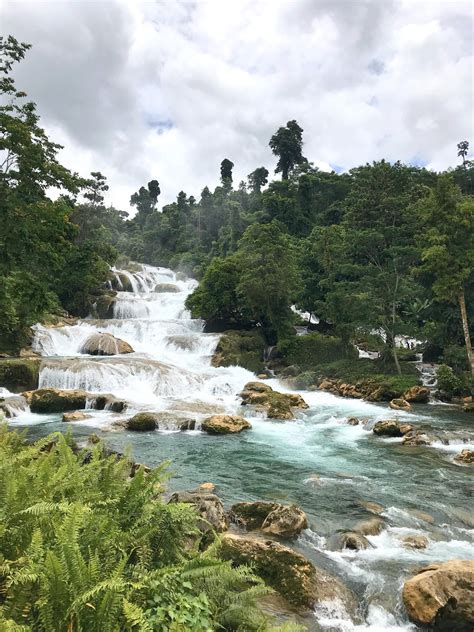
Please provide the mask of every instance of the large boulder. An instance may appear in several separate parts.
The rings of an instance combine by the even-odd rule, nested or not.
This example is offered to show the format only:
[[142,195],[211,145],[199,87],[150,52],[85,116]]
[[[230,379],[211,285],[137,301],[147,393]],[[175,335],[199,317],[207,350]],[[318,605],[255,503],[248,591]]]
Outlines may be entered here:
[[115,290],[130,292],[133,292],[133,285],[127,273],[121,272],[117,272],[111,273],[111,279],[110,279],[112,287]]
[[373,433],[378,436],[401,437],[413,431],[413,426],[407,423],[403,423],[397,420],[383,420],[375,423],[373,429]]
[[429,626],[434,632],[471,632],[474,628],[474,561],[462,560],[452,560],[438,564],[433,564],[423,569],[405,583],[403,589],[403,601],[409,617],[413,622],[421,626]]
[[427,387],[423,386],[413,386],[403,394],[403,399],[411,403],[428,403],[430,396],[430,391]]
[[454,460],[458,462],[458,463],[469,464],[474,464],[474,451],[471,450],[467,448],[464,448],[459,454],[454,457]]
[[98,298],[94,306],[94,310],[96,315],[99,319],[114,319],[114,307],[117,301],[115,294],[115,292],[110,292],[102,295]]
[[126,429],[133,431],[143,431],[141,432],[151,431],[155,430],[158,426],[157,417],[157,413],[147,412],[141,412],[143,413],[138,413],[126,421],[125,424]]
[[4,387],[12,392],[19,392],[27,390],[32,390],[38,387],[39,374],[41,358],[32,358],[0,358],[0,387]]
[[302,510],[295,505],[285,505],[277,503],[262,501],[246,502],[234,504],[231,509],[230,515],[232,520],[239,525],[244,527],[248,530],[253,530],[258,529],[265,533],[285,537],[292,537],[296,536],[304,529],[308,527],[306,515]]
[[99,333],[101,332],[93,334],[87,338],[80,349],[80,353],[98,356],[109,356],[119,354],[124,354],[133,353],[134,351],[130,344],[116,337],[109,333]]
[[269,385],[259,382],[250,382],[245,385],[244,389],[240,394],[242,401],[242,405],[250,405],[254,406],[258,409],[266,412],[268,418],[287,420],[295,419],[294,409],[305,409],[309,407],[304,400],[299,394],[289,393],[281,393],[273,390]]
[[62,390],[50,388],[45,388],[36,390],[23,392],[23,394],[30,406],[31,411],[37,413],[53,413],[62,412],[80,409],[84,409],[87,401],[88,395],[85,391],[79,390]]
[[115,396],[111,394],[89,394],[88,399],[90,405],[93,409],[100,410],[105,410],[113,412],[122,412],[126,409],[128,404],[126,400],[120,399]]
[[225,434],[232,434],[239,433],[246,429],[250,429],[252,426],[247,420],[240,416],[226,415],[214,415],[203,420],[200,428],[207,433],[216,435]]
[[71,422],[82,421],[88,418],[90,418],[90,415],[86,414],[81,411],[76,411],[72,412],[67,412],[63,413],[62,421],[65,422]]
[[420,446],[431,445],[432,439],[429,435],[422,431],[414,430],[407,433],[403,436],[402,443],[403,445],[412,446]]
[[382,531],[385,526],[385,521],[381,518],[377,517],[373,517],[363,521],[358,522],[355,526],[353,530],[355,532],[361,534],[365,536],[370,535],[378,535]]
[[203,533],[213,530],[219,533],[224,532],[228,527],[228,523],[222,502],[216,494],[198,489],[194,491],[183,491],[172,494],[169,501],[171,503],[186,503],[193,504],[196,508],[202,519],[198,523],[199,530]]
[[295,606],[312,609],[317,603],[331,601],[337,599],[349,613],[355,613],[356,603],[354,596],[339,580],[323,570],[314,566],[309,560],[299,553],[275,541],[262,539],[254,536],[243,537],[228,533],[222,539],[222,546],[221,553],[224,559],[232,560],[236,565],[251,564],[257,573],[273,588]]
[[363,534],[353,531],[349,531],[345,532],[341,531],[336,533],[329,537],[327,543],[328,549],[334,551],[347,549],[354,550],[363,550],[372,547],[368,539]]

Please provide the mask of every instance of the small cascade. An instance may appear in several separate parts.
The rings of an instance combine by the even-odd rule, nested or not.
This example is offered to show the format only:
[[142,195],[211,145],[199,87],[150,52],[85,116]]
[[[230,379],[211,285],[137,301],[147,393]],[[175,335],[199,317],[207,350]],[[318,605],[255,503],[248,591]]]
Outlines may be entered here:
[[416,363],[416,367],[420,374],[420,378],[422,385],[428,388],[433,394],[437,389],[437,377],[436,375],[437,365],[429,363],[424,363],[421,359]]

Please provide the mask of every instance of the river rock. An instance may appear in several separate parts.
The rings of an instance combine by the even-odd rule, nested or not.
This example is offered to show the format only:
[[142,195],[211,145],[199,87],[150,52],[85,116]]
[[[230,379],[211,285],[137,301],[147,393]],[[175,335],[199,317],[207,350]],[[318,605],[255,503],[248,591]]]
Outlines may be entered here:
[[116,272],[112,274],[110,279],[112,287],[115,290],[130,292],[133,292],[133,285],[128,275],[123,272]]
[[400,398],[396,398],[398,399],[392,399],[389,404],[390,408],[394,409],[395,410],[401,410],[407,412],[411,411],[412,408],[409,402],[404,399]]
[[413,622],[421,626],[429,626],[434,632],[471,632],[474,628],[474,561],[464,560],[453,560],[438,564],[433,564],[423,569],[410,579],[405,582],[402,595],[404,604],[409,617]]
[[124,354],[133,353],[134,351],[130,344],[116,337],[109,333],[100,333],[100,332],[91,335],[83,344],[80,350],[80,353],[98,356],[109,356],[119,354]]
[[359,522],[354,527],[353,531],[363,535],[378,535],[382,531],[385,526],[385,522],[382,518],[374,517],[367,520]]
[[214,493],[216,488],[215,484],[211,482],[206,482],[199,485],[196,491],[198,492],[205,493]]
[[397,437],[401,437],[412,431],[413,431],[413,426],[406,423],[402,423],[397,420],[385,420],[376,422],[373,428],[373,433],[379,436]]
[[197,525],[202,533],[206,533],[212,529],[219,533],[228,529],[228,523],[222,502],[216,494],[199,490],[189,492],[187,491],[173,493],[170,498],[169,503],[189,503],[195,506],[202,519]]
[[63,390],[47,388],[30,391],[23,392],[23,394],[30,406],[31,411],[37,413],[53,413],[62,412],[80,409],[85,409],[87,398],[87,392],[80,390]]
[[471,450],[467,448],[466,448],[460,451],[460,453],[454,457],[454,460],[460,463],[467,464],[474,464],[474,451]]
[[320,568],[316,567],[301,554],[277,542],[250,535],[244,537],[229,533],[222,537],[222,545],[221,554],[223,558],[231,560],[238,565],[244,564],[253,566],[257,574],[263,578],[268,584],[295,606],[312,609],[317,603],[338,600],[351,615],[355,614],[357,604],[353,594],[339,580]]
[[378,514],[380,514],[384,511],[384,507],[378,503],[371,501],[367,501],[363,500],[358,502],[358,504],[371,513]]
[[244,389],[240,394],[242,401],[242,405],[249,405],[256,406],[258,409],[266,412],[268,418],[276,419],[289,420],[294,419],[294,408],[305,409],[309,407],[299,394],[289,393],[281,393],[273,390],[269,385],[258,382],[250,382],[245,385]]
[[430,391],[427,387],[423,386],[413,386],[405,392],[403,396],[403,399],[411,403],[428,403],[430,396]]
[[463,405],[463,411],[466,412],[474,412],[474,403],[472,402],[465,402]]
[[308,528],[308,523],[306,515],[301,509],[294,505],[281,505],[270,512],[265,519],[262,525],[261,529],[263,533],[289,538],[297,536],[302,530]]
[[180,292],[180,288],[177,285],[169,283],[160,283],[155,286],[154,291],[157,293],[176,293]]
[[125,424],[126,429],[133,431],[151,431],[155,430],[158,426],[156,413],[148,412],[143,412],[135,415],[126,421]]
[[404,435],[402,442],[403,445],[412,446],[418,446],[431,445],[432,439],[425,433],[421,431],[411,431]]
[[277,509],[280,505],[279,503],[264,501],[256,501],[254,502],[242,502],[232,505],[230,512],[230,517],[233,522],[242,527],[248,530],[260,529],[266,518],[273,510]]
[[120,399],[115,396],[111,394],[88,394],[88,400],[92,408],[98,410],[107,410],[113,412],[123,412],[127,408],[128,404],[125,400]]
[[7,418],[15,417],[21,412],[26,410],[27,406],[27,402],[26,398],[21,395],[12,395],[0,398],[0,410],[4,415]]
[[347,419],[347,424],[351,425],[352,426],[356,426],[360,424],[360,420],[358,418],[354,417],[351,417]]
[[428,538],[424,536],[420,535],[410,535],[402,538],[403,546],[410,549],[425,549],[428,545]]
[[96,302],[94,306],[94,310],[96,314],[99,319],[114,319],[114,307],[117,300],[115,296],[115,292],[105,294],[99,297]]
[[214,415],[202,421],[201,426],[202,430],[210,434],[220,435],[221,434],[230,434],[239,433],[244,430],[252,427],[250,423],[245,419],[243,417],[230,415]]
[[76,411],[72,412],[67,412],[63,414],[62,419],[63,422],[70,422],[81,421],[85,419],[90,418],[90,415],[88,415],[80,411]]
[[0,386],[4,387],[13,392],[18,392],[36,389],[38,386],[40,365],[42,361],[41,358],[6,358],[0,360]]
[[354,550],[362,550],[373,547],[372,546],[366,537],[360,533],[353,531],[349,531],[345,532],[338,532],[329,537],[327,544],[329,549],[334,551],[347,549]]

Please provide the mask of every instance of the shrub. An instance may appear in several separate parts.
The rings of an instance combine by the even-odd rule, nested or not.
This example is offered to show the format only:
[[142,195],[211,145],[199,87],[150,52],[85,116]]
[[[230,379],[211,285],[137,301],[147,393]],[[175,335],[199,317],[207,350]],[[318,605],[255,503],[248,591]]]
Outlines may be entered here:
[[344,359],[357,359],[358,354],[354,347],[347,345],[339,338],[318,333],[312,333],[304,336],[295,336],[281,342],[278,347],[286,363],[290,365],[296,364],[303,370],[309,370],[319,365]]

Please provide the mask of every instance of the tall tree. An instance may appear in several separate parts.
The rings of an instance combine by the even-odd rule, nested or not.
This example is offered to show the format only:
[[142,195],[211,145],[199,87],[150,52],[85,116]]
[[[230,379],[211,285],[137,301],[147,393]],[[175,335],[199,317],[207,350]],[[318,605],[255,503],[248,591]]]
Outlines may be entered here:
[[474,272],[474,201],[472,197],[462,197],[451,176],[447,174],[440,176],[437,187],[422,204],[426,229],[423,241],[425,245],[422,252],[423,267],[433,274],[433,291],[438,300],[457,303],[459,307],[467,355],[473,376],[474,374],[474,359],[466,307],[465,286],[468,280],[473,278]]
[[260,193],[262,188],[267,184],[269,174],[268,170],[264,167],[260,167],[251,172],[248,176],[248,181],[252,191],[256,193]]
[[157,180],[151,180],[146,187],[140,187],[139,191],[133,194],[130,199],[130,204],[137,208],[136,222],[142,227],[144,226],[149,216],[155,211],[160,190],[159,184]]
[[469,142],[467,141],[461,141],[457,146],[458,150],[458,154],[457,155],[462,158],[463,164],[464,165],[465,165],[468,152],[469,148]]
[[289,174],[294,167],[306,160],[302,154],[303,142],[302,136],[303,130],[298,124],[296,120],[292,120],[287,123],[286,127],[280,127],[277,131],[271,138],[269,144],[272,151],[278,158],[278,162],[274,173],[282,173],[282,180],[288,179]]
[[221,162],[220,169],[221,181],[224,188],[230,190],[232,187],[233,178],[232,174],[232,170],[234,166],[233,162],[226,158]]

